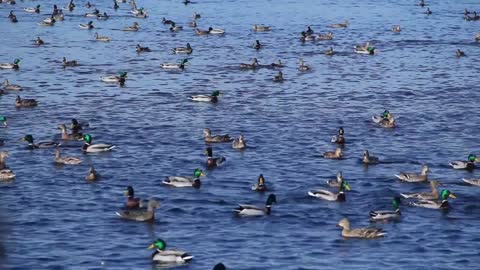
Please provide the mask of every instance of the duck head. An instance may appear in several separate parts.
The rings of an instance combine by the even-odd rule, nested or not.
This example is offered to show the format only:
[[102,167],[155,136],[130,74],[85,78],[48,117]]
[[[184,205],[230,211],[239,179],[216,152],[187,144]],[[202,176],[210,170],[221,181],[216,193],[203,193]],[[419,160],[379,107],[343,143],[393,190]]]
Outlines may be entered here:
[[344,219],[341,219],[337,225],[337,226],[347,230],[350,230],[350,223],[348,219],[346,218],[342,218]]
[[14,62],[15,65],[18,65],[20,63],[20,59],[15,59]]
[[422,167],[421,174],[424,175],[428,172],[431,172],[428,166],[427,165],[423,165]]
[[348,182],[344,181],[342,181],[340,185],[340,192],[344,192],[345,190],[350,191],[351,189],[350,184],[349,186]]
[[456,198],[456,196],[448,190],[442,190],[441,195],[440,194],[442,201],[448,200],[448,198]]
[[62,133],[67,133],[67,129],[65,124],[62,124],[57,127],[61,130]]
[[161,239],[159,239],[155,240],[148,248],[149,249],[157,248],[155,249],[160,250],[162,251],[166,249],[166,243],[165,241]]
[[92,140],[92,136],[89,134],[84,134],[83,139],[84,140],[86,144],[91,144],[93,139]]
[[203,131],[203,133],[204,137],[208,137],[211,136],[211,130],[209,128],[205,128]]
[[218,91],[214,91],[212,94],[212,96],[216,97],[220,96],[221,92],[220,94],[220,91],[216,90]]
[[263,174],[260,174],[257,181],[258,185],[261,186],[265,185],[265,180]]
[[208,157],[212,157],[213,155],[213,151],[211,147],[209,147],[205,150],[205,153]]
[[127,76],[127,72],[120,72],[119,75],[120,78],[126,78]]
[[201,176],[205,176],[205,173],[199,168],[198,168],[194,170],[194,178],[197,179],[201,177]]
[[273,203],[277,203],[276,198],[277,197],[273,194],[270,194],[268,198],[267,199],[266,203],[266,207],[270,207]]
[[392,206],[395,211],[399,209],[400,202],[401,202],[399,197],[394,197],[392,200]]
[[468,157],[468,162],[475,162],[477,159],[476,155],[472,154],[471,153]]
[[125,190],[124,195],[130,198],[134,198],[134,190],[132,186],[128,186],[126,192]]
[[227,270],[227,269],[223,263],[218,263],[218,264],[214,266],[213,270]]
[[27,135],[20,140],[25,141],[29,143],[29,144],[33,144],[34,143],[34,139],[32,135],[28,134],[30,135]]
[[344,131],[343,127],[340,127],[338,130],[338,135],[344,135]]

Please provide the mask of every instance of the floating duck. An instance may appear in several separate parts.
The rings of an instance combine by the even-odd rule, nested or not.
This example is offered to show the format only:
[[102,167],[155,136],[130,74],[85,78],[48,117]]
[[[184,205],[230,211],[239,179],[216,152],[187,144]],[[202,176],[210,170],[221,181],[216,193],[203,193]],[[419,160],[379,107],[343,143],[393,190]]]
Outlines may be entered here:
[[424,1],[425,0],[420,0],[419,4],[418,4],[420,7],[424,7],[426,5]]
[[89,30],[94,28],[93,23],[94,22],[90,21],[86,24],[81,24],[79,25],[81,29],[85,29]]
[[325,55],[329,55],[330,56],[335,54],[335,53],[332,47],[328,47],[330,48],[325,51],[324,52]]
[[35,43],[37,46],[44,45],[44,41],[39,37],[37,37],[37,40],[36,38]]
[[211,28],[210,26],[209,30],[209,34],[216,35],[221,35],[225,34],[225,30],[223,29],[219,29]]
[[425,12],[426,15],[431,15],[432,13],[432,12],[428,7],[427,10]]
[[278,71],[277,75],[274,76],[273,81],[276,82],[283,82],[284,80],[283,73],[280,71]]
[[69,134],[68,132],[65,124],[62,124],[57,127],[61,130],[61,139],[64,140],[81,140],[83,139],[83,135],[80,133],[75,133]]
[[430,172],[431,172],[428,167],[427,165],[423,165],[422,168],[421,172],[420,174],[414,173],[406,173],[402,172],[395,176],[402,181],[409,182],[426,182],[427,180],[427,173]]
[[240,204],[238,208],[234,209],[234,211],[237,215],[242,216],[261,216],[270,215],[272,206],[273,203],[277,203],[275,194],[270,194],[268,197],[264,207],[259,207],[252,205],[244,205]]
[[[80,131],[84,129],[89,127],[89,123],[87,122],[78,122],[78,120],[74,118],[72,118],[71,121],[71,125],[70,127],[72,131],[72,134],[81,134]],[[83,134],[82,137],[83,139]]]
[[156,248],[155,252],[151,255],[152,261],[169,264],[175,263],[173,264],[184,264],[189,262],[195,257],[183,251],[175,250],[166,250],[166,243],[163,239],[158,239],[147,248],[151,249]]
[[372,117],[373,122],[385,128],[394,128],[395,126],[395,119],[391,113],[387,110],[386,109],[382,115],[376,115]]
[[97,9],[94,9],[94,11],[90,13],[87,13],[83,16],[88,17],[97,17],[100,13],[101,12]]
[[209,35],[211,30],[213,30],[213,28],[211,27],[207,30],[201,30],[197,28],[195,28],[195,34],[198,35]]
[[257,58],[254,58],[251,64],[247,63],[241,63],[240,66],[241,69],[256,69],[260,66],[259,65]]
[[325,33],[327,34],[321,34],[317,36],[316,40],[333,40],[334,36],[333,33],[329,32]]
[[8,18],[9,18],[12,23],[17,23],[18,21],[16,15],[14,15],[13,11],[10,11]]
[[147,14],[145,10],[143,9],[145,8],[139,8],[141,9],[137,10],[138,11],[134,13],[134,17],[141,18],[147,18]]
[[10,180],[14,179],[16,175],[15,174],[12,170],[10,170],[6,164],[6,158],[9,157],[9,153],[7,152],[0,152],[0,180],[4,181],[6,180]]
[[374,156],[372,156],[370,155],[368,150],[365,150],[363,154],[362,161],[365,164],[375,164],[379,163],[379,158]]
[[227,134],[223,135],[213,135],[212,136],[211,131],[208,127],[203,130],[203,134],[205,142],[210,143],[216,143],[229,142],[233,139]]
[[342,159],[343,155],[342,149],[340,148],[336,148],[336,150],[334,151],[325,152],[323,155],[324,158],[329,159]]
[[9,83],[8,79],[4,79],[3,83],[2,84],[4,90],[15,91],[21,91],[22,89],[22,87],[20,85],[12,84]]
[[61,154],[60,149],[56,148],[58,149],[55,149],[55,157],[54,159],[55,163],[59,164],[70,165],[76,165],[81,163],[82,161],[81,159],[74,157],[62,157]]
[[89,169],[87,176],[84,178],[88,181],[96,181],[99,177],[99,176],[94,167],[92,165]]
[[280,61],[282,60],[277,60],[279,61],[275,63],[275,62],[270,64],[269,66],[266,67],[273,68],[282,68],[286,66]]
[[205,173],[200,169],[198,168],[194,170],[194,172],[193,177],[183,176],[172,176],[166,177],[166,179],[162,182],[163,184],[175,187],[189,187],[200,188],[201,184],[200,178],[201,176],[205,176]]
[[32,149],[47,148],[60,146],[60,144],[56,142],[52,141],[48,141],[42,142],[36,144],[34,143],[34,139],[32,135],[27,135],[20,140],[28,142],[28,146],[27,147],[28,149]]
[[177,47],[172,49],[174,53],[179,54],[190,54],[194,51],[193,50],[191,46],[189,42],[188,44],[187,42],[186,47]]
[[218,98],[221,94],[221,92],[217,90],[218,91],[214,91],[211,95],[198,95],[190,96],[189,99],[193,101],[202,102],[210,102],[214,103],[218,102]]
[[15,106],[18,108],[25,108],[34,107],[38,105],[38,101],[34,99],[22,99],[18,94],[15,102]]
[[346,201],[345,190],[351,190],[350,186],[346,181],[342,181],[340,186],[339,188],[339,192],[337,193],[326,190],[318,189],[316,189],[308,191],[308,195],[312,197],[329,201],[335,201],[342,202]]
[[171,27],[168,29],[172,32],[176,32],[184,29],[183,28],[182,26],[178,26],[173,22],[172,21]]
[[117,1],[113,1],[114,3],[113,9],[117,10],[119,8],[119,4],[118,6]]
[[194,20],[190,22],[189,25],[191,27],[196,28],[198,26],[196,22],[196,20]]
[[443,190],[440,194],[441,201],[439,200],[422,200],[415,202],[411,203],[412,206],[414,206],[432,209],[439,209],[446,210],[450,208],[450,206],[448,202],[448,198],[456,198],[456,196],[448,190]]
[[188,59],[183,59],[180,64],[174,63],[169,63],[161,64],[160,67],[164,69],[182,70],[186,69],[185,68],[185,66],[188,61]]
[[309,71],[310,69],[311,68],[307,65],[305,63],[303,59],[304,58],[301,58],[299,59],[300,63],[298,69],[300,71]]
[[201,18],[201,14],[199,14],[195,12],[194,11],[193,19],[196,20]]
[[254,24],[252,28],[253,28],[253,31],[258,32],[262,32],[271,31],[271,26],[259,25]]
[[431,192],[408,193],[400,193],[401,196],[405,198],[412,198],[424,200],[434,200],[438,198],[439,194],[439,193],[436,187],[440,184],[439,181],[435,180],[431,181],[430,180],[430,184]]
[[342,228],[343,228],[341,234],[343,237],[348,238],[353,238],[370,239],[383,237],[383,236],[387,234],[381,229],[373,228],[363,228],[351,229],[349,220],[346,218],[342,218],[337,225],[338,226]]
[[97,14],[97,20],[105,20],[109,19],[109,15],[105,12],[102,14]]
[[138,43],[136,46],[136,51],[137,53],[146,52],[151,52],[151,49],[148,47],[141,47]]
[[0,69],[19,69],[19,65],[17,65],[21,62],[20,61],[19,59],[15,59],[13,63],[4,63],[0,64]]
[[337,135],[333,136],[331,140],[332,143],[343,144],[345,144],[344,131],[343,127],[340,127],[337,132]]
[[399,207],[400,202],[400,198],[396,197],[395,196],[392,200],[392,204],[393,210],[389,210],[371,211],[370,214],[370,219],[376,221],[382,221],[397,220],[401,217],[401,213]]
[[254,191],[265,192],[267,189],[265,182],[265,180],[263,174],[260,174],[257,180],[257,182],[253,187],[252,185],[252,190]]
[[123,30],[124,31],[138,31],[139,29],[139,24],[136,22],[134,22],[132,26],[125,27]]
[[65,67],[77,66],[78,64],[76,60],[67,61],[65,57],[63,57],[62,64]]
[[125,207],[128,209],[138,209],[140,206],[140,199],[134,197],[134,190],[132,186],[128,186],[126,191],[124,193],[125,196],[127,196],[127,201]]
[[245,149],[247,146],[243,135],[240,135],[239,137],[233,140],[232,144],[232,148],[237,149]]
[[337,23],[329,25],[329,27],[334,28],[347,28],[349,24],[349,21],[347,20],[343,23]]
[[257,39],[253,45],[253,48],[258,51],[259,50],[264,46],[260,43],[259,39],[258,41]]
[[99,35],[96,31],[95,36],[95,40],[98,41],[105,42],[109,42],[110,40],[110,38],[106,36],[99,36]]
[[364,45],[357,45],[354,47],[354,51],[359,54],[363,54],[374,55],[376,52],[376,48],[371,46],[370,45],[368,42]]
[[469,170],[473,170],[475,167],[475,166],[474,162],[478,160],[477,159],[476,155],[472,154],[470,154],[467,161],[453,161],[448,164],[453,167],[455,169]]
[[163,24],[170,25],[173,23],[175,22],[172,20],[167,19],[164,17],[163,16],[162,22]]
[[40,5],[38,5],[35,7],[24,8],[24,11],[31,13],[40,13]]
[[464,52],[459,49],[457,49],[456,52],[456,56],[458,57],[462,57],[466,56]]
[[85,143],[82,148],[82,151],[89,153],[95,153],[109,151],[116,147],[115,145],[107,144],[92,144],[92,137],[90,134],[86,134],[83,137],[83,141],[84,139]]
[[336,179],[334,180],[327,180],[327,185],[329,185],[331,187],[341,187],[343,182],[343,175],[341,171],[339,171],[336,176]]
[[400,33],[401,31],[401,27],[399,25],[395,25],[392,27],[392,31],[396,33]]
[[303,32],[307,35],[311,35],[314,34],[314,30],[310,27],[312,26],[308,26],[306,31]]
[[302,42],[309,41],[315,41],[317,38],[317,36],[312,34],[308,34],[304,31],[303,31],[299,34],[301,34],[300,39]]
[[116,213],[118,216],[124,219],[137,221],[144,222],[149,221],[153,221],[155,217],[154,213],[154,209],[159,208],[160,205],[156,200],[152,199],[148,201],[148,206],[146,210],[142,209],[126,210],[121,211]]
[[127,76],[127,72],[120,72],[118,76],[117,75],[113,75],[100,77],[100,80],[104,82],[111,83],[118,83],[122,84],[125,83]]
[[207,169],[212,169],[216,167],[222,166],[226,161],[226,158],[224,157],[218,157],[214,158],[213,155],[213,151],[211,147],[208,147],[205,152],[208,158],[207,157],[206,165]]

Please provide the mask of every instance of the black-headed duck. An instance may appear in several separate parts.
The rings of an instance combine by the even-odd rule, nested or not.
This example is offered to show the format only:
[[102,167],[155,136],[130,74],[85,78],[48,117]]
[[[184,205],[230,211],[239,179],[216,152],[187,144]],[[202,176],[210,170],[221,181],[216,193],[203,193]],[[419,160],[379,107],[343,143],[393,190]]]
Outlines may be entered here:
[[224,157],[213,157],[213,151],[211,147],[208,147],[205,151],[207,158],[206,165],[207,169],[211,169],[222,165],[226,162],[226,158]]

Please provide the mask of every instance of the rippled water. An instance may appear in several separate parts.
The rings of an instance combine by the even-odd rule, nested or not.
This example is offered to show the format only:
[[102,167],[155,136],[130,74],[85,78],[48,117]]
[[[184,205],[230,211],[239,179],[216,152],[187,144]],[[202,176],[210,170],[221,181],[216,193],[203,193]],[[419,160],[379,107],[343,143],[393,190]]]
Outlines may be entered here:
[[[191,252],[196,259],[184,269],[208,269],[221,260],[231,269],[335,269],[346,267],[361,269],[453,269],[476,268],[480,262],[478,230],[480,212],[477,188],[463,184],[462,177],[473,178],[479,174],[452,170],[447,163],[479,151],[475,142],[480,118],[477,102],[479,44],[473,41],[480,22],[467,22],[462,19],[463,8],[478,9],[478,1],[432,1],[429,6],[434,15],[426,16],[415,1],[289,1],[202,1],[186,6],[177,1],[148,1],[138,1],[151,15],[146,19],[131,18],[128,3],[113,12],[111,0],[96,4],[97,8],[112,15],[108,21],[94,21],[95,30],[81,30],[77,24],[86,23],[84,1],[76,1],[77,8],[52,28],[35,25],[51,12],[53,1],[20,1],[14,6],[0,4],[1,63],[22,59],[20,71],[0,70],[0,79],[25,86],[21,96],[37,98],[41,105],[32,109],[14,109],[15,92],[0,96],[0,114],[9,117],[9,128],[0,130],[10,157],[7,163],[17,174],[16,182],[1,184],[0,241],[3,253],[0,269],[137,269],[154,268],[147,247],[154,238],[164,238],[170,246]],[[391,197],[400,192],[428,190],[428,185],[399,183],[393,175],[401,171],[419,171],[422,163],[427,163],[433,172],[430,178],[437,179],[458,196],[448,213],[402,206],[403,218],[399,223],[375,224],[389,232],[384,239],[365,241],[343,240],[336,222],[347,216],[354,227],[369,226],[368,211],[375,209],[389,209]],[[59,138],[58,124],[69,122],[72,117],[89,121],[94,141],[114,143],[118,147],[111,153],[81,156],[79,143],[65,143],[63,154],[83,157],[81,166],[54,166],[52,150],[28,151],[18,139],[30,133],[39,141]],[[204,166],[202,130],[209,126],[215,133],[244,134],[250,147],[244,152],[234,151],[229,144],[214,145],[214,153],[227,157],[226,166],[207,173],[200,190],[167,188],[160,183],[168,175],[190,175],[194,168]],[[159,198],[161,205],[154,224],[124,222],[114,214],[126,200],[122,193],[127,185],[133,185],[139,198]],[[231,215],[237,203],[265,204],[266,195],[254,193],[249,189],[261,172],[278,197],[270,217],[241,219]],[[353,189],[347,196],[347,202],[340,204],[311,199],[306,194],[311,187],[324,187],[325,180],[333,178],[341,170]],[[274,70],[240,71],[238,63],[250,61],[254,57],[267,64],[281,59],[288,66],[282,70],[286,79],[283,83],[273,83]],[[340,125],[346,129],[345,160],[337,161],[321,159],[322,153],[336,147],[328,141]],[[184,72],[169,72],[159,68],[161,63],[181,61],[182,56],[171,54],[172,47],[183,46],[190,41],[194,51]],[[318,32],[333,31],[335,40],[301,44],[297,34],[309,25]],[[388,108],[397,118],[398,128],[389,131],[374,126],[369,117]],[[188,24],[195,12],[200,13],[199,28],[220,27],[227,31],[226,36],[195,36]],[[192,94],[208,93],[220,88],[225,94],[216,105],[190,102],[186,97]],[[101,83],[98,77],[124,70],[130,73],[125,87]],[[353,53],[353,45],[371,40],[380,53],[372,57]],[[366,169],[359,160],[365,148],[386,162]],[[83,179],[92,163],[102,176],[101,181],[91,184]],[[172,33],[160,22],[164,16],[185,27],[184,31]],[[271,25],[274,31],[254,34],[250,28],[253,23]],[[82,66],[63,69],[60,63],[63,56],[79,61]],[[311,72],[301,73],[296,70],[299,56],[314,68]],[[328,24],[342,22],[346,19],[351,22],[348,29],[327,29]],[[135,21],[140,23],[140,32],[124,32],[119,30]],[[93,42],[94,31],[112,38],[110,43]],[[42,4],[42,14],[27,14],[21,9]],[[134,50],[137,43],[151,48],[154,52],[137,55]],[[258,53],[250,47],[256,39],[267,45]],[[330,46],[339,53],[331,58],[320,53]],[[6,18],[12,8],[20,23],[13,24]],[[35,36],[40,36],[47,44],[40,47],[32,45]],[[396,23],[404,30],[398,35],[389,30]],[[468,57],[456,59],[456,48],[464,50]]]

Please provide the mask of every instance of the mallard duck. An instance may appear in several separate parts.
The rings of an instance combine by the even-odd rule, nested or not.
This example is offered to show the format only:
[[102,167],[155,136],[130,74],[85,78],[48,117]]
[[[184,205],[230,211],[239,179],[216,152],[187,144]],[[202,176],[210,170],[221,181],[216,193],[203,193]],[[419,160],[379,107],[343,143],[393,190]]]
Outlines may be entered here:
[[224,157],[218,157],[214,158],[213,155],[213,151],[211,147],[208,147],[205,151],[206,154],[208,158],[207,157],[206,165],[207,169],[210,169],[221,166],[226,162],[226,158]]
[[12,170],[8,169],[3,169],[1,170],[0,171],[0,180],[11,180],[15,178],[16,176],[14,172]]
[[436,187],[440,184],[439,181],[435,180],[431,181],[430,182],[431,192],[408,193],[400,193],[401,196],[405,198],[412,198],[424,200],[433,200],[437,199],[439,195],[438,191]]
[[183,59],[180,64],[174,63],[169,63],[161,64],[160,67],[164,69],[184,70],[187,62],[188,62],[188,59]]
[[85,15],[83,16],[88,17],[98,17],[96,16],[100,14],[100,11],[98,9],[94,9],[94,11],[90,13],[85,13]]
[[338,226],[342,228],[343,228],[341,234],[343,237],[348,238],[355,238],[370,239],[383,237],[387,233],[382,230],[383,229],[371,228],[363,228],[351,229],[349,220],[346,218],[342,218],[337,225]]
[[252,47],[256,50],[258,51],[259,50],[264,46],[259,42],[261,41],[257,40],[256,40]]
[[117,1],[114,0],[113,3],[114,1],[113,9],[116,10],[120,7],[119,6],[117,2]]
[[253,63],[241,63],[240,66],[241,69],[257,69],[259,65],[257,58],[254,58],[252,62]]
[[162,23],[165,24],[172,25],[170,24],[174,23],[174,21],[169,19],[167,19],[164,17],[163,16]]
[[265,182],[265,180],[263,174],[260,174],[257,180],[257,182],[253,187],[252,185],[252,190],[254,191],[265,192],[267,189]]
[[448,190],[442,190],[440,194],[441,201],[439,200],[422,200],[415,202],[411,203],[412,206],[414,206],[432,209],[441,209],[445,210],[450,208],[450,206],[448,202],[448,198],[456,198],[456,196]]
[[222,263],[219,263],[215,265],[213,269],[214,270],[227,270],[226,266]]
[[210,95],[198,95],[190,96],[189,99],[193,101],[202,102],[210,102],[214,103],[218,102],[218,97],[220,96],[221,92],[219,91],[215,91]]
[[139,24],[136,22],[134,22],[132,26],[130,26],[123,28],[123,31],[138,31],[139,29]]
[[127,201],[125,207],[128,209],[135,209],[140,208],[140,198],[135,198],[134,195],[134,190],[132,186],[128,186],[126,191],[124,193],[125,196],[127,196]]
[[82,161],[81,159],[74,157],[62,157],[61,154],[60,149],[56,148],[58,149],[55,149],[55,157],[54,159],[55,163],[59,164],[72,165],[76,165],[81,163]]
[[0,154],[0,170],[7,169],[8,169],[8,166],[6,164],[6,158],[9,157],[9,153],[4,151],[1,151]]
[[13,63],[1,63],[0,65],[0,69],[19,69],[19,65],[20,61],[19,59],[15,59]]
[[425,12],[426,15],[431,15],[432,13],[432,12],[428,7],[427,10]]
[[396,33],[400,33],[401,31],[401,27],[399,25],[395,25],[392,27],[392,31]]
[[28,142],[28,146],[27,147],[28,149],[32,149],[47,148],[60,146],[62,144],[53,141],[49,141],[41,142],[36,144],[34,143],[34,139],[32,135],[27,135],[20,140]]
[[75,7],[75,5],[73,1],[74,0],[71,0],[68,5],[67,8],[69,11],[73,11]]
[[138,44],[136,46],[136,51],[137,53],[146,52],[151,52],[151,49],[148,47],[143,47]]
[[40,26],[54,26],[54,25],[56,21],[53,16],[50,18],[44,19],[42,22],[36,23]]
[[327,180],[326,183],[331,187],[340,187],[342,185],[343,179],[343,175],[341,171],[339,171],[336,176],[336,179],[334,180]]
[[340,127],[337,132],[337,135],[333,136],[331,140],[332,143],[343,144],[345,144],[344,131],[343,127]]
[[217,143],[228,142],[232,140],[232,139],[228,134],[222,135],[213,135],[212,136],[211,131],[208,127],[203,130],[203,134],[205,142],[210,143]]
[[195,257],[183,251],[175,250],[166,250],[166,243],[163,239],[158,239],[147,248],[151,249],[156,248],[155,252],[151,255],[152,261],[157,262],[169,264],[169,263],[182,264],[189,262]]
[[419,4],[417,4],[421,7],[424,7],[425,5],[425,4],[424,0],[420,0]]
[[479,186],[480,186],[480,180],[476,179],[467,179],[463,178],[462,180],[467,183],[472,185]]
[[304,31],[303,30],[300,34],[300,39],[302,42],[309,41],[315,41],[317,37],[317,36],[313,34],[308,34]]
[[44,41],[39,37],[37,37],[37,39],[35,41],[35,45],[39,46],[44,45]]
[[321,34],[317,36],[317,40],[332,40],[334,37],[333,33],[329,32],[325,33],[327,34]]
[[271,26],[259,25],[254,24],[252,28],[253,28],[253,31],[258,32],[262,32],[271,31]]
[[94,28],[93,23],[93,21],[90,21],[86,24],[79,24],[79,26],[81,29],[85,29],[89,30]]
[[240,135],[239,137],[233,140],[232,144],[232,148],[237,149],[245,149],[247,146],[243,135]]
[[374,156],[372,156],[370,155],[368,150],[364,150],[363,156],[362,158],[362,162],[365,164],[375,164],[379,163],[379,158]]
[[211,27],[207,30],[201,30],[197,28],[195,28],[195,34],[198,35],[209,35],[211,30],[213,30],[213,28]]
[[127,72],[120,72],[118,76],[114,75],[100,77],[100,80],[104,82],[111,83],[118,83],[122,84],[125,83],[127,76]]
[[467,161],[453,161],[448,164],[453,167],[455,169],[468,170],[472,170],[475,168],[475,164],[474,163],[477,159],[476,155],[472,154],[470,154],[467,159]]
[[99,36],[99,35],[96,31],[95,36],[95,40],[98,41],[105,42],[109,42],[110,40],[110,38],[106,36]]
[[[72,134],[81,134],[80,131],[84,129],[89,127],[89,123],[87,122],[79,122],[77,119],[73,118],[71,120],[71,125],[70,127],[72,131]],[[82,137],[83,139],[83,134]]]
[[107,144],[92,144],[92,136],[89,134],[85,134],[84,136],[83,134],[83,139],[85,142],[85,143],[82,148],[82,151],[89,153],[95,153],[109,151],[116,147],[115,145]]
[[397,175],[395,175],[396,177],[402,181],[409,182],[423,182],[427,181],[427,173],[430,172],[431,172],[428,167],[427,165],[423,165],[422,168],[421,172],[420,174],[414,173],[407,173],[401,172]]
[[401,217],[401,213],[399,207],[400,202],[400,198],[396,197],[395,196],[392,200],[392,204],[393,210],[388,210],[372,211],[370,212],[370,216],[371,220],[377,221],[379,220],[383,221],[392,220],[396,220],[400,218]]
[[159,208],[160,204],[155,200],[154,199],[150,199],[148,203],[148,206],[146,210],[142,209],[126,210],[121,211],[116,213],[118,216],[124,219],[138,221],[144,222],[147,221],[153,221],[155,217],[154,213],[154,209]]
[[303,59],[304,58],[300,58],[299,62],[300,60],[300,63],[298,69],[300,71],[309,71],[310,69],[311,68],[307,65],[305,63]]
[[65,67],[77,66],[78,64],[76,60],[67,61],[65,56],[64,58],[63,56],[62,65]]
[[363,54],[374,55],[376,52],[376,48],[371,46],[370,47],[368,42],[364,45],[357,45],[354,47],[354,51],[359,54]]
[[53,15],[53,19],[55,19],[55,21],[63,21],[64,19],[64,14],[62,13],[57,14]]
[[277,75],[274,76],[273,81],[276,82],[283,82],[284,80],[283,73],[280,71],[278,71]]
[[3,88],[4,90],[19,91],[23,90],[22,89],[22,87],[20,85],[12,84],[9,83],[8,79],[4,79],[3,84],[2,82]]
[[347,19],[344,23],[340,23],[330,24],[329,27],[334,28],[347,28],[349,24],[349,22]]
[[0,123],[4,125],[2,126],[5,128],[8,126],[7,119],[5,116],[1,116],[0,114]]
[[269,66],[266,67],[273,68],[282,68],[286,66],[280,61],[282,60],[278,60],[278,62],[271,63]]
[[134,17],[139,18],[147,18],[148,16],[145,10],[143,9],[145,8],[140,8],[135,14],[134,12]]
[[177,47],[172,49],[174,53],[179,54],[190,54],[194,51],[193,50],[191,46],[189,42],[188,44],[187,42],[186,47]]
[[99,177],[99,176],[94,167],[92,165],[89,169],[87,176],[84,178],[88,181],[96,181]]
[[105,12],[102,14],[97,14],[97,20],[105,20],[109,19],[109,15]]
[[38,104],[37,100],[33,99],[23,99],[19,96],[17,94],[16,102],[15,100],[15,105],[17,108],[21,108],[34,107],[38,105]]
[[38,5],[35,7],[24,8],[24,11],[31,13],[40,13],[40,5]]
[[197,26],[196,20],[194,20],[190,22],[189,25],[190,27],[197,28],[198,24]]
[[162,182],[163,184],[175,187],[189,187],[200,188],[201,184],[200,178],[201,176],[205,176],[205,173],[200,169],[198,168],[194,170],[194,172],[193,177],[183,176],[172,176],[166,177],[166,179]]
[[178,26],[173,22],[172,21],[171,27],[168,29],[172,32],[174,32],[178,31],[183,30],[183,27],[182,26]]
[[458,57],[462,57],[466,56],[464,52],[459,49],[457,49],[456,52],[456,56]]
[[201,18],[201,14],[199,14],[195,12],[194,11],[193,19],[196,20]]
[[336,148],[336,150],[334,151],[325,152],[323,155],[324,158],[329,159],[342,159],[343,155],[342,149],[340,148]]
[[314,34],[314,30],[310,27],[312,26],[308,26],[306,31],[303,32],[307,35],[311,35]]
[[234,211],[237,215],[242,216],[261,216],[270,215],[272,206],[273,203],[277,203],[275,194],[270,194],[268,197],[264,207],[259,207],[252,205],[244,205],[240,204],[238,208],[234,209]]
[[340,186],[339,188],[339,192],[337,193],[326,190],[316,189],[308,191],[309,196],[329,201],[335,201],[342,202],[346,201],[345,190],[351,190],[350,186],[346,181],[342,181]]
[[57,127],[61,130],[61,139],[64,140],[81,140],[83,139],[83,135],[80,133],[75,133],[69,134],[68,132],[65,124],[62,124]]
[[328,47],[330,48],[325,51],[324,52],[325,55],[329,55],[330,56],[335,54],[335,53],[332,47]]
[[394,128],[395,126],[395,120],[392,114],[387,110],[386,109],[382,115],[376,115],[372,117],[373,122],[385,128]]
[[209,30],[209,34],[216,35],[221,35],[225,34],[225,30],[221,29],[210,28]]

